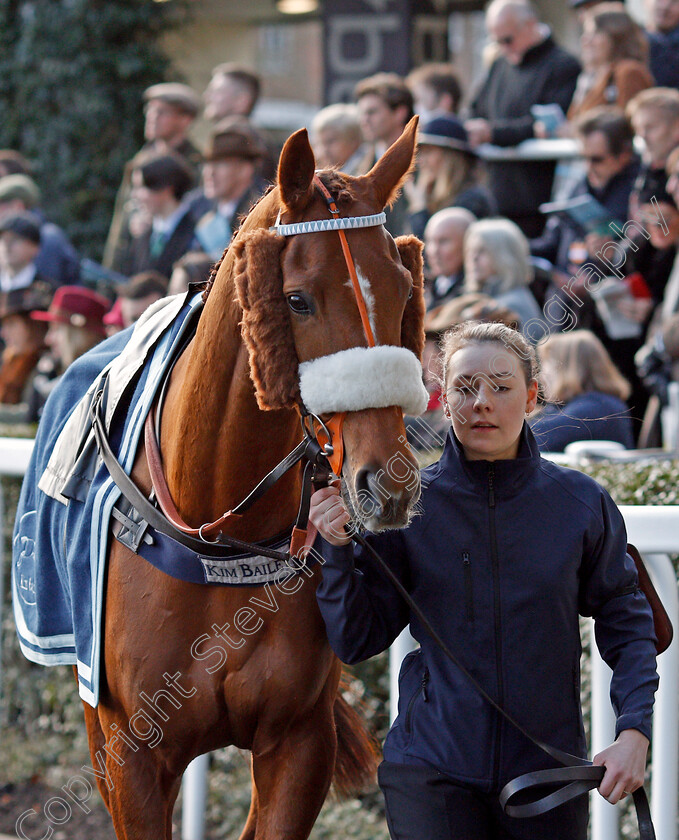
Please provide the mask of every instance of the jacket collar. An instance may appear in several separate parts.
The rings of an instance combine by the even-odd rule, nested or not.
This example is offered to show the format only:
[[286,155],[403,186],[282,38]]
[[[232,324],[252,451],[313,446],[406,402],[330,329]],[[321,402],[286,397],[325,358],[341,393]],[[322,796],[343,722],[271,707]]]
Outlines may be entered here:
[[614,175],[611,178],[603,187],[599,188],[591,186],[587,180],[588,192],[602,203],[607,202],[617,191],[628,192],[631,186],[639,174],[640,164],[639,158],[635,156],[624,168]]
[[539,466],[540,456],[538,445],[528,424],[524,422],[519,444],[519,450],[516,459],[491,461],[483,460],[468,460],[459,441],[451,428],[448,434],[443,454],[439,462],[440,471],[457,481],[473,486],[476,490],[485,492],[488,486],[489,473],[493,472],[495,495],[500,498],[511,496],[525,483]]
[[546,34],[544,38],[525,52],[518,66],[521,67],[541,59],[545,54],[549,52],[554,48],[555,44],[550,31],[546,29]]

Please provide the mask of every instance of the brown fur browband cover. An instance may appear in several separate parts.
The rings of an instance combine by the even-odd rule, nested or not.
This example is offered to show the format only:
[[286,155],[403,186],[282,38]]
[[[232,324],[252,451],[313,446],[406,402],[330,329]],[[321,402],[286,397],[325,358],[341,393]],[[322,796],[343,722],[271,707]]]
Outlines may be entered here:
[[235,249],[235,283],[239,302],[243,310],[242,333],[249,352],[250,369],[259,408],[265,410],[288,408],[300,403],[298,360],[292,336],[288,304],[282,290],[283,282],[280,260],[285,238],[267,230],[257,230],[235,241],[231,247]]

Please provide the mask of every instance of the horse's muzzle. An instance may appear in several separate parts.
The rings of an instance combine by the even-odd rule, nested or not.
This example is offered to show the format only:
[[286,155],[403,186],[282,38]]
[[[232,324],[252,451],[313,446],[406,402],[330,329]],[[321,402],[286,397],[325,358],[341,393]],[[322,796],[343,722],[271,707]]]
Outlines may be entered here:
[[363,526],[372,532],[405,527],[409,521],[412,508],[420,495],[420,482],[418,470],[413,469],[410,480],[405,483],[399,482],[395,486],[383,470],[374,470],[370,468],[363,468],[356,475],[352,496],[352,505],[355,514]]

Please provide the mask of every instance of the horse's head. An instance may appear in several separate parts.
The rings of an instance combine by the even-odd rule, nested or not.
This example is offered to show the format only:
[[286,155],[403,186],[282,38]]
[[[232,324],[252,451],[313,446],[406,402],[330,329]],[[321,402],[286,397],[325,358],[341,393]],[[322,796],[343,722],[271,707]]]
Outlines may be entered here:
[[[403,413],[419,414],[427,404],[419,363],[423,347],[423,294],[421,243],[413,237],[391,238],[378,216],[396,194],[413,161],[416,119],[366,176],[355,178],[329,170],[314,177],[314,159],[305,130],[298,131],[285,144],[279,164],[278,185],[261,204],[269,208],[268,226],[275,221],[274,229],[249,230],[248,222],[234,244],[238,298],[243,310],[243,332],[250,351],[251,372],[260,409],[273,409],[300,406],[324,418],[346,412],[343,426],[344,460],[341,468],[345,500],[369,530],[402,527],[419,495],[418,467],[406,443]],[[342,219],[352,219],[345,233],[350,255],[345,254],[336,224],[326,231],[310,224],[296,228],[289,225],[333,219],[325,193],[329,191]]]

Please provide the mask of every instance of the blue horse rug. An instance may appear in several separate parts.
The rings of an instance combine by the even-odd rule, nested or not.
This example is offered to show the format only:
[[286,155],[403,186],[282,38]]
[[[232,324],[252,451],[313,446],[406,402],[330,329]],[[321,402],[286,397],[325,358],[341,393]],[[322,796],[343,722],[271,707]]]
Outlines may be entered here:
[[104,341],[69,367],[46,403],[36,437],[33,453],[22,487],[13,537],[12,587],[15,619],[22,653],[30,660],[43,665],[76,664],[81,698],[94,707],[99,700],[105,567],[111,511],[121,494],[98,455],[89,420],[89,408],[103,381],[108,382],[105,421],[111,445],[126,473],[131,472],[144,421],[176,348],[181,344],[202,304],[199,293],[164,299],[153,305],[136,325]]

